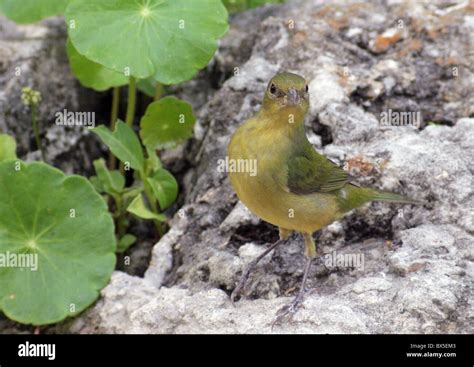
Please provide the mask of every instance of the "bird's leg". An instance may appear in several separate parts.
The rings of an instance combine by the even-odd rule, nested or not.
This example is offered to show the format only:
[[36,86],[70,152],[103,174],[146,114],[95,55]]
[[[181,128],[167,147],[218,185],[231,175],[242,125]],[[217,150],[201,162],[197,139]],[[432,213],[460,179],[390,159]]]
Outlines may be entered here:
[[234,303],[237,296],[241,293],[245,286],[248,280],[250,275],[257,265],[259,261],[269,253],[280,244],[285,240],[280,239],[274,243],[255,259],[249,263],[242,274],[242,275],[237,286],[233,291],[230,298],[232,303]]
[[233,291],[231,295],[231,300],[234,304],[236,297],[241,293],[245,286],[248,280],[250,275],[257,265],[262,258],[264,257],[280,244],[283,242],[291,235],[292,231],[281,228],[279,228],[279,240],[274,243],[255,259],[248,264],[243,273],[236,288]]
[[294,231],[290,230],[279,227],[279,236],[280,240],[285,240],[289,238],[289,237],[293,232]]
[[315,243],[313,239],[312,234],[307,233],[303,233],[304,240],[305,244],[305,256],[307,260],[306,263],[302,281],[300,287],[299,291],[297,295],[290,304],[283,307],[278,311],[275,319],[272,324],[272,329],[277,324],[284,320],[288,316],[291,318],[299,309],[303,302],[306,290],[305,287],[312,262],[316,256],[317,252]]

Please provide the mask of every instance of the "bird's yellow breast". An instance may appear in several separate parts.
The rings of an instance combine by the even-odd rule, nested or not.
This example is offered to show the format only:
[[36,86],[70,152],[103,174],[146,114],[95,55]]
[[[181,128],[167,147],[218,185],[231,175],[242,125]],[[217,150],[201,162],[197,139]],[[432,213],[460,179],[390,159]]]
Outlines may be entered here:
[[[287,187],[287,169],[286,162],[292,148],[291,130],[283,124],[279,126],[272,126],[258,119],[254,118],[249,120],[234,133],[228,148],[228,155],[229,161],[233,166],[229,165],[229,174],[232,185],[240,200],[255,214],[264,220],[279,227],[295,231],[311,233],[322,228],[339,217],[334,196],[322,193],[317,193],[306,195],[301,195],[290,192]],[[252,171],[246,171],[245,167],[257,167]]]

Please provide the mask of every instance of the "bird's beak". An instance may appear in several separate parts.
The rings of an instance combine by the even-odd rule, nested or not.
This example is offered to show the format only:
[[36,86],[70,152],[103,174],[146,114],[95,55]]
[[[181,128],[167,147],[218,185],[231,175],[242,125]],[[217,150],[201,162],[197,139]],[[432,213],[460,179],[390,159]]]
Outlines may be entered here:
[[294,106],[298,105],[300,102],[300,98],[297,91],[293,88],[291,88],[288,90],[287,97],[287,105]]

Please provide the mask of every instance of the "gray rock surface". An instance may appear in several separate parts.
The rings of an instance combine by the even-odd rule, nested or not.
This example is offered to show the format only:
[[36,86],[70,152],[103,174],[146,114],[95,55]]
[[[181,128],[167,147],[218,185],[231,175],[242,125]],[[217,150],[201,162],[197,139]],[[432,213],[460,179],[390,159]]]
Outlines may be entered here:
[[[290,321],[274,328],[273,332],[308,333],[474,333],[472,297],[473,274],[474,214],[473,176],[474,146],[474,78],[472,68],[472,13],[467,10],[469,3],[452,8],[437,2],[426,3],[390,1],[369,3],[307,1],[249,11],[234,17],[233,26],[214,61],[214,69],[231,76],[200,110],[195,139],[182,151],[192,166],[183,177],[185,203],[172,220],[172,230],[154,248],[150,266],[143,279],[116,272],[97,304],[71,324],[72,332],[152,333],[269,333],[277,310],[291,300],[301,279],[304,261],[301,238],[293,237],[257,269],[248,288],[247,298],[232,306],[228,297],[244,265],[278,237],[277,229],[252,216],[238,201],[225,174],[217,170],[217,160],[225,157],[229,137],[238,125],[257,111],[268,79],[277,71],[288,70],[304,75],[309,80],[312,106],[307,121],[308,135],[317,135],[316,148],[350,171],[360,184],[396,191],[424,201],[423,205],[415,206],[375,203],[350,213],[343,219],[322,230],[317,240],[322,258],[312,266],[308,285],[311,289],[301,311]],[[382,126],[380,113],[388,110],[420,112],[421,120],[417,126]],[[338,256],[361,256],[361,266],[333,263]]]
[[[470,294],[469,281],[472,277],[472,263],[462,259],[471,253],[473,236],[465,235],[453,226],[424,225],[400,232],[404,245],[397,251],[385,251],[381,265],[375,264],[375,258],[370,259],[369,271],[348,275],[351,279],[340,279],[340,274],[326,281],[326,287],[318,287],[311,291],[304,304],[304,308],[289,322],[271,328],[275,310],[283,307],[288,300],[285,296],[273,299],[243,300],[233,307],[226,293],[216,288],[195,292],[177,287],[157,289],[148,282],[121,272],[115,273],[110,284],[103,291],[104,296],[94,308],[76,321],[71,330],[77,332],[146,333],[268,333],[272,332],[295,333],[387,333],[401,331],[408,333],[473,332],[468,326],[472,317],[472,309],[468,306]],[[219,274],[227,278],[228,269],[223,269]],[[458,325],[465,325],[465,329],[460,329]]]
[[56,114],[65,110],[85,112],[100,111],[95,115],[97,125],[102,117],[103,107],[106,96],[81,87],[70,71],[65,49],[66,35],[66,27],[62,18],[52,18],[39,23],[28,25],[17,25],[0,14],[0,130],[13,136],[17,139],[19,157],[26,160],[37,160],[41,157],[35,143],[32,127],[30,109],[21,102],[21,91],[23,87],[30,87],[41,92],[42,98],[38,113],[39,129],[48,162],[68,173],[81,173],[93,171],[92,160],[102,154],[98,141],[86,127],[78,126],[59,126],[55,124]]

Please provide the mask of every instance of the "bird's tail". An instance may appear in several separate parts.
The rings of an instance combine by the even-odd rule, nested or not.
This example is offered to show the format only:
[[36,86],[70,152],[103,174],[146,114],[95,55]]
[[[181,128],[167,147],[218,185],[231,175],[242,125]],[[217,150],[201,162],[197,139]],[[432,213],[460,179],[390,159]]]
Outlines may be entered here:
[[339,205],[342,212],[346,212],[361,206],[371,201],[381,201],[408,204],[422,204],[422,202],[405,196],[390,192],[369,188],[359,187],[350,183],[343,188],[343,193],[339,197]]
[[379,190],[374,189],[370,189],[373,195],[371,200],[378,201],[393,202],[397,203],[412,204],[422,204],[422,202],[405,196],[390,192]]

